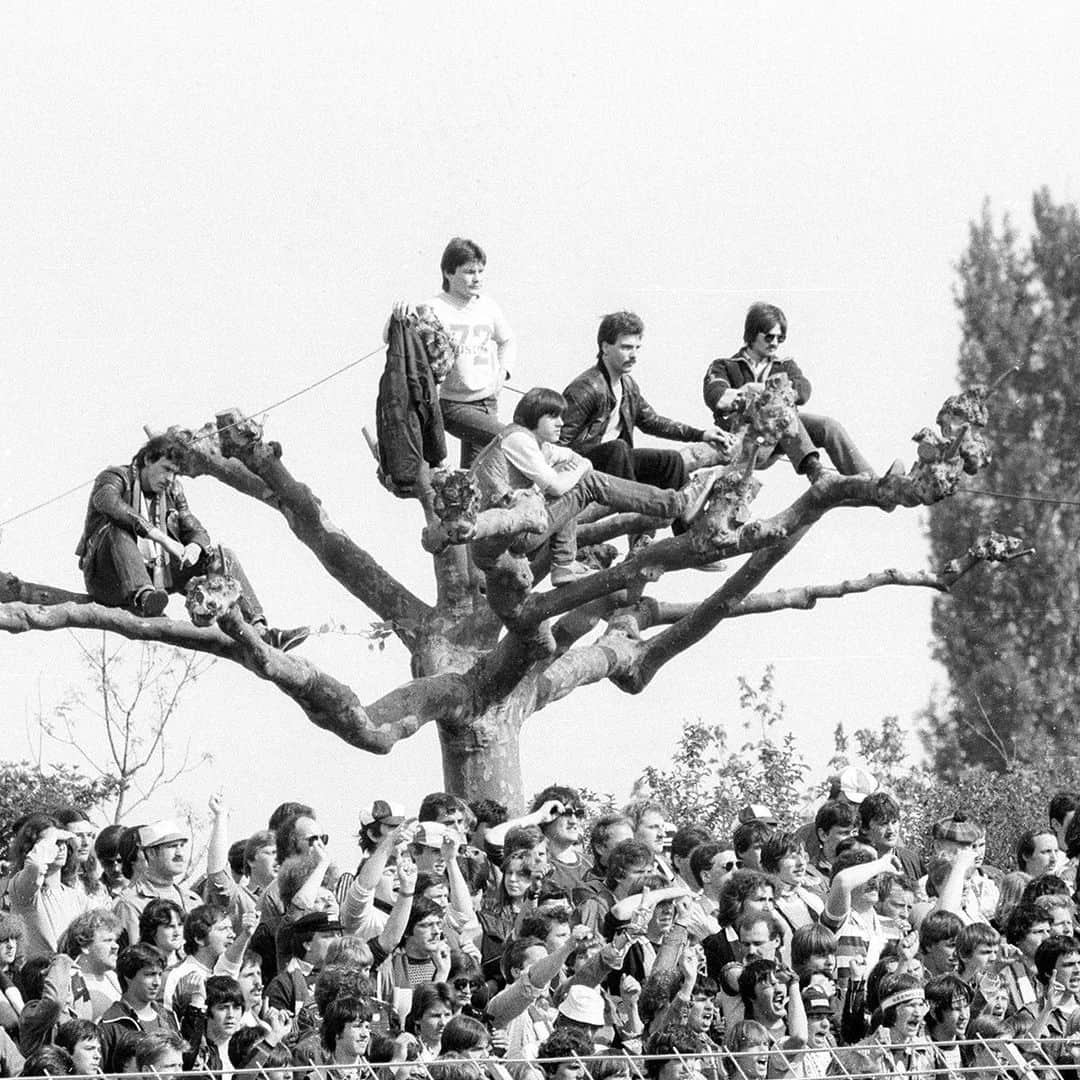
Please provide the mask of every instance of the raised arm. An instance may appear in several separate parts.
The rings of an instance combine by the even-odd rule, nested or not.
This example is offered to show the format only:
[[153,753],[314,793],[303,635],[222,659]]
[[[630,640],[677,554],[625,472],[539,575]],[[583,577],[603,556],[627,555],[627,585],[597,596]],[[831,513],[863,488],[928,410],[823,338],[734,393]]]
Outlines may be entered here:
[[843,921],[850,912],[852,892],[883,872],[903,873],[902,866],[894,854],[887,854],[869,862],[846,868],[833,876],[826,902],[825,913],[829,919],[838,923]]
[[672,886],[666,888],[651,890],[645,890],[641,893],[628,896],[614,904],[610,910],[610,917],[616,921],[624,921],[630,918],[637,910],[646,909],[651,913],[656,904],[666,900],[675,900],[681,897],[689,897],[691,894],[685,886]]
[[507,833],[513,828],[534,825],[541,827],[555,820],[562,811],[563,807],[561,803],[556,800],[548,800],[535,811],[496,825],[490,826],[485,836],[485,844],[498,849],[503,846]]
[[969,873],[975,862],[975,853],[973,848],[961,848],[957,850],[947,876],[938,889],[938,895],[931,911],[946,911],[960,915],[962,910],[964,885]]
[[474,904],[465,879],[458,862],[459,839],[452,831],[447,831],[441,846],[441,854],[446,864],[450,908],[464,925],[476,919]]
[[385,952],[389,954],[396,948],[403,936],[411,913],[417,878],[417,868],[411,858],[400,857],[397,865],[398,893],[385,925],[378,936],[378,942]]

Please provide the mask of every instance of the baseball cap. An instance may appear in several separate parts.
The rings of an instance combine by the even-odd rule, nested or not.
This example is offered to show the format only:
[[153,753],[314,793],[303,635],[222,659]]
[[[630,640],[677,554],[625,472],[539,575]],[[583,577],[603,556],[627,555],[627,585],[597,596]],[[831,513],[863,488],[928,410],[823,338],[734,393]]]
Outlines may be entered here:
[[361,827],[376,823],[393,826],[403,823],[406,817],[405,810],[402,804],[381,799],[376,799],[370,806],[366,806],[360,810],[359,817]]
[[436,848],[440,848],[447,835],[447,827],[442,823],[427,821],[418,825],[413,841],[417,845]]
[[839,786],[842,793],[850,803],[860,804],[866,796],[875,793],[879,788],[878,782],[874,775],[864,768],[856,766],[848,766],[839,774]]
[[173,819],[165,819],[139,828],[139,841],[142,848],[146,849],[181,840],[190,840],[189,831]]
[[774,826],[778,824],[778,819],[771,809],[763,804],[750,804],[739,810],[738,819],[741,824],[748,824],[755,821]]
[[833,1009],[831,1001],[819,987],[811,986],[803,991],[802,995],[805,1013],[809,1016],[832,1015]]

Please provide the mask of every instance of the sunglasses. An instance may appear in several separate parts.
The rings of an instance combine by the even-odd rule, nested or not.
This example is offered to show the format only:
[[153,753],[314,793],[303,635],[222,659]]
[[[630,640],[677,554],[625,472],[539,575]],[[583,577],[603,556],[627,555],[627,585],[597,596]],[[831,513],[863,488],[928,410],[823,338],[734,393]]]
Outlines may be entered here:
[[329,844],[329,835],[325,833],[312,835],[306,838],[309,846],[310,847],[314,846],[316,842],[321,842],[325,846]]
[[763,333],[762,336],[766,342],[775,343],[781,342],[784,339],[780,333]]
[[587,816],[587,811],[581,807],[563,809],[558,816],[565,818],[575,818],[579,820],[584,820]]

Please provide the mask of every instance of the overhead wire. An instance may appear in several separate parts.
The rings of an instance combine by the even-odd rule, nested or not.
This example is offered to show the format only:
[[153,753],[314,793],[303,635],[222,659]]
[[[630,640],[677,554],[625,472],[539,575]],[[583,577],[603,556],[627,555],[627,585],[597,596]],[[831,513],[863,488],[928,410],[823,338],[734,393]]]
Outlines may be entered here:
[[[385,346],[380,345],[357,359],[345,364],[295,391],[260,409],[254,411],[232,422],[204,435],[195,437],[197,442],[236,427],[258,416],[262,416],[283,405],[313,390],[362,363],[383,350]],[[68,497],[91,485],[96,478],[92,477],[60,493],[0,521],[0,528],[30,515]]]
[[[232,422],[196,438],[197,441],[213,437],[234,428],[256,417],[264,415],[314,390],[364,362],[383,350],[385,346],[379,345],[362,356],[341,366],[279,399]],[[1066,506],[1080,506],[1080,500],[1040,495],[1029,495],[962,486],[955,494],[980,494],[1010,500],[1034,502]],[[92,477],[43,501],[26,508],[0,521],[0,529],[50,506],[90,486],[95,481]],[[510,383],[505,383],[504,388],[520,396],[526,392]]]

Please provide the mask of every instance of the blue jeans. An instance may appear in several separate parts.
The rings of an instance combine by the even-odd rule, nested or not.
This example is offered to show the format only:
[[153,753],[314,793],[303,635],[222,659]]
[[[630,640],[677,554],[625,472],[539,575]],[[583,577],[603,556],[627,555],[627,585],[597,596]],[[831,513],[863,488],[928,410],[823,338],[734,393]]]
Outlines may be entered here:
[[797,472],[801,472],[806,455],[822,448],[838,472],[843,475],[853,475],[873,471],[872,467],[858,449],[844,427],[831,417],[799,411],[796,425],[778,444],[771,457],[760,467],[768,467],[781,455],[787,456]]
[[[147,566],[133,534],[114,524],[110,524],[97,536],[83,568],[84,580],[88,593],[97,602],[109,607],[122,607],[130,605],[139,591],[153,585]],[[213,548],[210,553],[204,552],[194,565],[181,568],[178,560],[169,555],[172,584],[168,592],[182,594],[191,579],[213,571],[226,573],[238,581],[241,588],[240,609],[247,622],[265,621],[261,605],[235,554],[230,549],[221,549],[225,563],[224,567],[214,565],[217,548]]]
[[466,469],[470,468],[478,453],[506,426],[498,420],[497,399],[495,396],[475,401],[463,402],[439,399],[445,431],[461,440],[460,468]]
[[612,510],[668,519],[680,514],[687,505],[682,492],[662,489],[613,476],[593,469],[567,492],[546,504],[549,526],[542,535],[526,534],[513,540],[497,537],[474,542],[472,548],[475,561],[482,569],[492,564],[504,550],[534,556],[545,543],[550,542],[553,563],[564,565],[575,560],[577,554],[576,518],[591,503],[605,505]]

